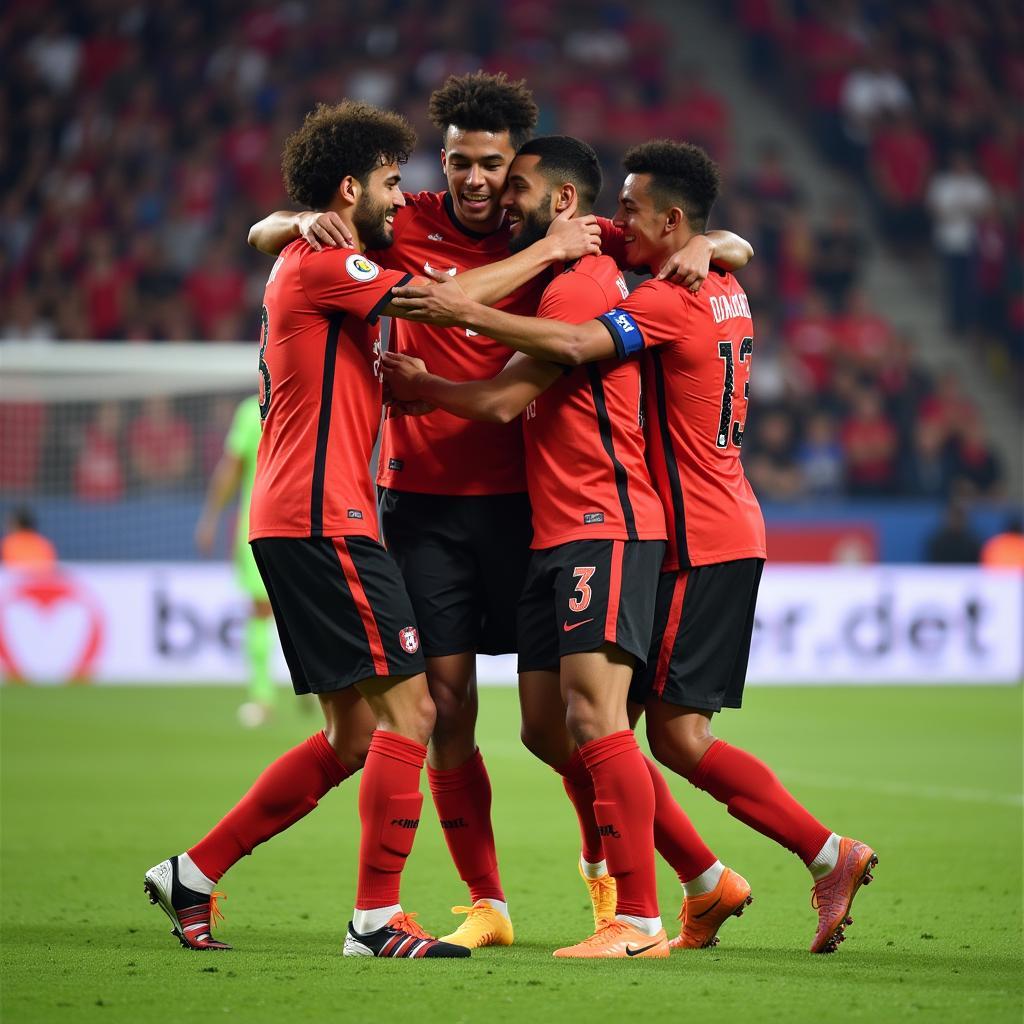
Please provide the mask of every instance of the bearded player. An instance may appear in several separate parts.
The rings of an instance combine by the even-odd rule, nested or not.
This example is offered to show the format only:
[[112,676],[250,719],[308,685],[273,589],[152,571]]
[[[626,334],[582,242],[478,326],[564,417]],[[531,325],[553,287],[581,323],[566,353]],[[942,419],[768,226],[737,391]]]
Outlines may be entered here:
[[[491,786],[475,734],[478,701],[475,672],[475,655],[515,652],[516,605],[523,585],[531,534],[519,424],[468,421],[440,409],[426,416],[389,418],[385,423],[380,456],[381,520],[387,545],[402,570],[420,627],[430,690],[437,709],[437,724],[430,741],[427,773],[434,802],[452,858],[469,891],[470,906],[453,909],[467,918],[447,940],[471,946],[511,944],[514,935],[499,871],[490,814]],[[441,159],[448,190],[408,195],[394,222],[395,243],[380,259],[409,273],[459,273],[471,268],[503,269],[488,282],[503,298],[497,308],[533,316],[551,265],[594,250],[569,251],[555,232],[509,258],[509,231],[500,202],[511,161],[536,124],[537,108],[527,87],[499,75],[478,73],[451,78],[430,97],[430,117],[444,138]],[[396,322],[389,344],[390,349],[429,359],[432,369],[455,382],[494,377],[508,361],[507,348],[472,330]],[[315,245],[344,244],[345,234],[331,214],[277,212],[250,229],[250,243],[272,255],[300,234]],[[745,262],[748,246],[735,236],[720,231],[715,238],[699,237],[667,261],[663,270],[691,286],[706,274],[710,256]],[[621,234],[606,220],[600,224],[605,250],[623,259]],[[597,218],[557,220],[556,229],[598,232]]]
[[[517,354],[492,381],[454,383],[428,373],[423,361],[402,354],[385,354],[385,378],[398,400],[427,402],[468,418],[507,422],[522,415],[527,481],[533,514],[533,553],[518,613],[520,688],[524,745],[561,774],[579,819],[582,841],[581,874],[608,888],[608,905],[595,908],[595,936],[554,955],[565,957],[665,956],[668,952],[653,888],[653,863],[635,836],[651,833],[644,809],[653,812],[653,842],[675,868],[689,897],[703,894],[702,879],[723,869],[673,799],[659,771],[635,748],[625,706],[633,662],[646,660],[662,544],[664,514],[646,469],[641,425],[639,361],[611,359],[572,370]],[[512,224],[512,249],[523,248],[545,234],[552,220],[570,210],[588,214],[601,188],[601,170],[594,150],[579,140],[555,135],[526,142],[513,162],[502,203]],[[586,256],[563,267],[543,292],[538,315],[578,323],[596,316],[629,294],[619,269],[608,256]],[[737,895],[690,925],[690,946],[712,945],[721,924],[751,901],[749,886],[740,876],[730,872]]]
[[[710,720],[721,708],[741,706],[757,592],[765,557],[764,522],[739,460],[747,406],[753,331],[747,298],[731,274],[715,272],[697,295],[660,278],[646,282],[602,316],[580,325],[517,317],[467,301],[457,284],[447,283],[396,291],[396,305],[442,323],[457,323],[482,332],[527,355],[571,366],[643,353],[648,463],[667,516],[668,548],[659,583],[653,644],[644,668],[636,673],[631,691],[635,717],[646,708],[648,737],[656,758],[726,805],[731,815],[797,854],[811,872],[819,926],[809,949],[816,954],[835,951],[842,939],[852,901],[878,859],[867,844],[832,833],[795,800],[768,766],[752,755],[711,735]],[[700,148],[661,139],[628,151],[616,222],[625,234],[627,259],[654,272],[693,234],[704,230],[719,187],[718,168]],[[729,875],[724,871],[710,892],[684,905],[684,921],[723,901]]]

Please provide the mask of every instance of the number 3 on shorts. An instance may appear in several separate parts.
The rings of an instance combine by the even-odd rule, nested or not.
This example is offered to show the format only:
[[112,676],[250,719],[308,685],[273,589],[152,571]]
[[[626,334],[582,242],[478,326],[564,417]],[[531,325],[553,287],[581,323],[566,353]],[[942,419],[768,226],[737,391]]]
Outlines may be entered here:
[[596,566],[579,566],[574,568],[573,575],[576,582],[575,593],[580,595],[571,597],[568,602],[570,611],[574,613],[584,612],[589,606],[592,596],[592,592],[589,581],[596,570]]

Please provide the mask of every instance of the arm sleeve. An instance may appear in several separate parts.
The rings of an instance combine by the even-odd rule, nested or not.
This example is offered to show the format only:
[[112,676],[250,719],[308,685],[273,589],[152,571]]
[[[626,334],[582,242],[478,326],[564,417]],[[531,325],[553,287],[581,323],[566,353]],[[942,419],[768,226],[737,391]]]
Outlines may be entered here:
[[299,273],[302,286],[311,303],[318,309],[349,312],[372,324],[378,320],[382,309],[390,302],[392,289],[408,282],[413,275],[386,269],[362,254],[350,249],[332,248],[316,252],[310,251],[303,255]]
[[643,283],[619,306],[603,314],[598,318],[611,335],[620,358],[624,359],[643,349],[678,341],[683,335],[689,310],[687,302],[679,300],[681,289],[665,282],[651,280]]

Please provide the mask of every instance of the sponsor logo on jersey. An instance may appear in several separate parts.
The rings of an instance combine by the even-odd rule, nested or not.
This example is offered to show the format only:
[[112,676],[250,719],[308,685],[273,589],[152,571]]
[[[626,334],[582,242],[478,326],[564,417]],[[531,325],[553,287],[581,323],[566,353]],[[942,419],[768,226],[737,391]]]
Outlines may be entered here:
[[429,261],[425,261],[423,265],[425,272],[436,274],[446,274],[453,277],[458,273],[458,268],[454,266],[451,266],[444,270],[432,267]]
[[389,458],[388,463],[388,469],[394,471],[400,471],[404,468],[404,464],[403,460],[396,458]]
[[364,519],[362,510],[354,509],[347,509],[347,518],[354,520],[360,520]]
[[623,277],[620,275],[616,277],[615,283],[624,299],[628,297],[630,293],[627,285]]
[[590,512],[584,514],[583,521],[585,525],[598,524],[603,524],[605,521],[604,512]]
[[439,233],[429,233],[427,239],[433,241],[444,241],[443,235]]
[[345,264],[346,270],[350,277],[354,280],[362,282],[370,282],[378,276],[380,269],[376,264],[359,254],[353,254],[348,257]]
[[412,626],[407,626],[400,630],[398,635],[400,643],[403,649],[410,654],[416,653],[419,649],[419,641],[418,632],[416,628]]

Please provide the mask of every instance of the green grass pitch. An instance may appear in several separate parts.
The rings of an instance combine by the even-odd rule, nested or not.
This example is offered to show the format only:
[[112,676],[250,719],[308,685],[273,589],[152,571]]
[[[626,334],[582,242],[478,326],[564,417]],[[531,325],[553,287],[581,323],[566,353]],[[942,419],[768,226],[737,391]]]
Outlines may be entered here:
[[[874,884],[859,894],[846,943],[832,958],[805,952],[814,928],[807,873],[795,858],[733,820],[711,798],[673,777],[672,787],[719,856],[750,879],[756,900],[743,918],[725,925],[718,949],[676,954],[666,961],[558,963],[550,950],[589,933],[588,902],[577,873],[575,822],[556,777],[519,747],[515,690],[483,691],[479,737],[492,777],[498,848],[518,939],[511,949],[482,950],[463,961],[354,961],[338,955],[354,891],[357,839],[356,784],[347,783],[327,797],[316,812],[236,866],[221,886],[229,896],[219,934],[237,948],[226,954],[187,953],[170,937],[168,920],[142,894],[142,875],[151,864],[190,845],[234,802],[265,763],[317,727],[288,696],[275,724],[248,732],[234,724],[238,693],[222,688],[36,689],[5,687],[2,692],[2,923],[0,1015],[4,1022],[322,1021],[529,1022],[616,1020],[665,1021],[1021,1021],[1022,1009],[1021,690],[1017,688],[751,689],[745,710],[722,715],[716,732],[762,755],[815,813],[834,829],[870,841],[881,857]],[[467,898],[445,850],[428,798],[403,887],[403,905],[439,934],[452,925],[449,907]],[[679,908],[680,888],[668,868],[659,864],[662,913],[670,926]]]

